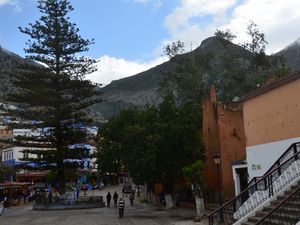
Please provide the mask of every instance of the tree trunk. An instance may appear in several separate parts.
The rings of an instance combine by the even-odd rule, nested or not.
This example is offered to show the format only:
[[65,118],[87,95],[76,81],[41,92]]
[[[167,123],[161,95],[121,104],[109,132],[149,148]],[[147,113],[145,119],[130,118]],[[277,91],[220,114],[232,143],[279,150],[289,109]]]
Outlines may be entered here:
[[65,170],[64,168],[60,170],[59,171],[58,177],[59,185],[59,191],[60,197],[62,197],[63,199],[63,197],[65,194],[66,187],[65,189],[66,183],[65,185],[66,181],[65,175]]
[[202,192],[201,188],[199,184],[194,184],[193,183],[192,188],[194,192],[195,201],[196,205],[196,214],[195,221],[200,221],[203,216],[205,213],[204,201]]
[[204,201],[203,198],[196,194],[195,196],[196,210],[197,211],[196,218],[198,220],[200,220],[205,213]]
[[167,194],[165,195],[166,205],[166,209],[170,209],[174,208],[174,202],[172,196],[173,195]]

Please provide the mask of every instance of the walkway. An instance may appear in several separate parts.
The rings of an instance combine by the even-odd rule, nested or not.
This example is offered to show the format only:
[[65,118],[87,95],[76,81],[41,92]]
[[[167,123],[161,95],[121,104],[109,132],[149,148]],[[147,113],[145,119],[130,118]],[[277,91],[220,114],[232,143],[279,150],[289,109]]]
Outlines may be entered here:
[[[0,216],[0,224],[3,225],[120,225],[118,224],[127,225],[203,225],[208,223],[206,222],[193,222],[194,210],[184,209],[179,209],[168,211],[164,210],[160,210],[150,204],[142,204],[136,201],[134,206],[130,206],[128,198],[125,197],[126,205],[124,216],[122,219],[118,218],[118,208],[103,208],[79,210],[49,211],[39,211],[33,210],[31,205],[12,207],[6,210],[2,216]],[[104,197],[107,191],[111,191],[112,194],[114,190],[119,190],[119,188],[115,186],[99,191]],[[98,195],[99,190],[92,194]],[[93,193],[88,192],[88,196]]]

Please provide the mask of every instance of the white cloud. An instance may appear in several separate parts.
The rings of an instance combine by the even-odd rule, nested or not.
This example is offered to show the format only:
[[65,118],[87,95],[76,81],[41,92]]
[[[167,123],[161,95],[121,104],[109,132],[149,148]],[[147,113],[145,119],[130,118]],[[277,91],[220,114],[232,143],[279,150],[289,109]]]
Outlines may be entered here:
[[223,23],[226,16],[226,10],[236,4],[237,0],[216,0],[212,1],[202,0],[181,0],[180,5],[174,9],[172,13],[167,16],[164,23],[165,27],[169,30],[171,36],[170,41],[176,40],[178,39],[184,41],[188,46],[192,43],[195,48],[200,44],[202,40],[212,35],[216,26]]
[[133,0],[133,2],[134,2],[146,5],[147,4],[151,3],[156,9],[161,7],[162,3],[162,1],[160,0]]
[[[170,33],[170,37],[161,41],[160,45],[152,52],[157,56],[161,54],[163,46],[172,41],[179,40],[184,41],[188,50],[196,48],[205,38],[213,35],[216,29],[229,29],[240,38],[236,41],[241,43],[247,39],[246,30],[247,25],[250,20],[254,21],[258,25],[260,30],[265,33],[268,42],[267,53],[272,53],[276,52],[297,39],[300,35],[300,30],[297,28],[300,27],[300,0],[287,0],[283,1],[273,0],[246,0],[242,1],[234,0],[180,0],[180,4],[165,18],[164,25]],[[89,75],[88,78],[95,82],[99,82],[108,85],[111,81],[139,73],[161,63],[166,60],[160,57],[150,62],[140,63],[119,58],[115,58],[107,55],[100,58],[99,71]],[[138,3],[148,4],[157,0],[133,0]]]
[[152,0],[132,0],[135,2],[145,4],[151,1]]
[[233,13],[231,21],[225,25],[227,27],[240,36],[244,40],[246,39],[244,30],[245,31],[248,21],[252,20],[259,26],[260,30],[264,32],[269,43],[269,47],[267,49],[269,53],[274,52],[280,50],[290,43],[296,40],[300,35],[300,30],[296,28],[300,26],[300,1],[296,0],[279,1],[275,0],[266,0],[262,1],[258,0],[249,0],[244,3],[236,8]]
[[[269,53],[277,51],[281,49],[291,42],[297,39],[300,35],[300,30],[296,28],[300,26],[300,0],[288,0],[284,1],[272,0],[245,0],[241,3],[236,0],[216,0],[212,1],[204,0],[181,0],[180,5],[173,10],[166,18],[164,24],[170,33],[170,38],[162,43],[178,40],[184,41],[189,46],[192,42],[194,47],[197,47],[203,39],[213,35],[215,30],[228,28],[239,37],[239,42],[246,41],[246,28],[249,21],[252,20],[259,26],[260,30],[264,32],[269,43],[267,47],[267,52]],[[232,14],[227,14],[232,11]]]
[[106,55],[101,57],[99,62],[97,63],[98,69],[99,70],[89,75],[88,74],[86,78],[94,82],[101,83],[105,85],[109,84],[112,80],[116,80],[133,75],[137,74],[138,73],[149,69],[166,61],[166,58],[162,57],[161,57],[149,62],[143,63],[136,62],[132,61],[128,61],[122,58],[117,58]]
[[0,6],[7,4],[11,4],[12,0],[0,0]]
[[0,0],[0,7],[5,5],[9,5],[13,6],[13,13],[17,13],[21,11],[22,11],[22,9],[20,5],[17,0]]

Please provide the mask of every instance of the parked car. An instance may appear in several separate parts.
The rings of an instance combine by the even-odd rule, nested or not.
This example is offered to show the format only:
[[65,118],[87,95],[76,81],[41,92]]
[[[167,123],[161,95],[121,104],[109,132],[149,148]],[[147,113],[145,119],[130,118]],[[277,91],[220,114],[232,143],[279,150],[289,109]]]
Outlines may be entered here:
[[122,190],[123,193],[131,193],[133,191],[132,186],[132,184],[130,183],[124,183]]
[[101,183],[94,185],[93,188],[94,190],[99,189],[100,190],[104,188],[104,183],[101,182]]

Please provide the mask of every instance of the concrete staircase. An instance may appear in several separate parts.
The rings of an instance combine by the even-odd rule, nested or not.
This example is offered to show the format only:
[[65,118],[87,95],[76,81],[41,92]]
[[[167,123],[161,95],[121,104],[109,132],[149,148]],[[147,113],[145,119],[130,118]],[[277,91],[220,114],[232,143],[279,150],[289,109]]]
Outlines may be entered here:
[[[281,195],[279,192],[283,191],[284,187],[288,186],[291,181],[299,179],[300,175],[300,159],[298,159],[291,164],[273,181],[271,185],[273,190],[274,194],[278,193]],[[234,214],[235,219],[236,218],[241,218],[240,216],[243,212],[252,208],[254,210],[253,205],[259,206],[261,204],[265,201],[269,199],[269,191],[270,190],[266,189],[264,190],[258,190],[253,193],[240,207]]]
[[[273,225],[294,224],[298,224],[296,223],[300,221],[300,191],[299,191],[293,196],[292,201],[287,201],[287,203],[283,205],[283,206],[280,213],[274,214],[271,216],[265,221],[260,224],[269,225]],[[289,196],[295,189],[299,188],[300,182],[299,180],[295,185],[291,186],[290,190],[286,191],[284,191],[284,195],[278,196],[276,200],[271,201],[270,205],[265,207],[260,211],[256,213],[255,212],[255,216],[249,217],[247,222],[244,222],[240,225],[255,225],[263,218],[268,214],[277,206]]]
[[215,211],[208,216],[210,225],[275,225],[295,225],[299,220],[299,225],[300,225],[300,145],[300,141],[291,145],[264,175],[255,179],[246,189],[237,196],[228,201]]

